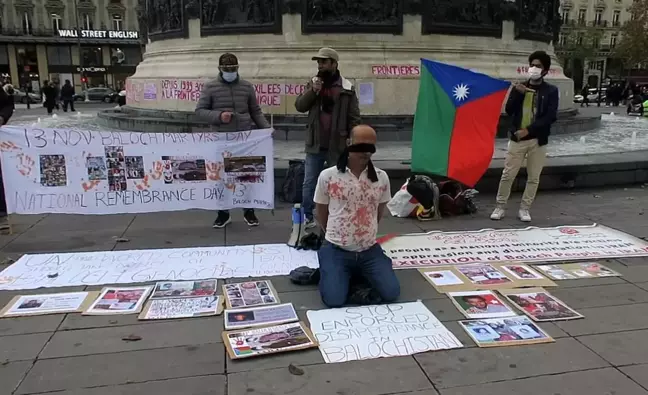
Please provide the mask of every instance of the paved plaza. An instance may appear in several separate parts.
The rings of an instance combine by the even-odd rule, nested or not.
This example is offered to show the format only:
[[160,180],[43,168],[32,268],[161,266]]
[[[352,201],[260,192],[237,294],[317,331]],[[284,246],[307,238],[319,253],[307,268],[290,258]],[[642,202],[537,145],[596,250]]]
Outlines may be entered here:
[[[551,292],[587,318],[540,325],[556,339],[556,343],[489,349],[476,347],[456,322],[463,317],[446,296],[436,292],[415,269],[396,272],[402,284],[401,302],[420,300],[465,344],[465,349],[432,352],[411,356],[326,365],[317,349],[234,362],[227,357],[221,337],[223,316],[159,322],[138,321],[136,316],[83,316],[76,314],[0,319],[0,394],[115,395],[153,394],[158,395],[281,395],[285,394],[308,395],[499,395],[510,394],[541,395],[648,395],[648,258],[607,260],[604,264],[622,273],[623,277],[563,281]],[[250,229],[243,224],[240,211],[234,214],[235,221],[225,230],[211,229],[213,213],[193,211],[132,215],[81,216],[67,215],[13,216],[15,234],[0,236],[2,268],[25,253],[112,250],[277,243],[285,243],[290,232],[290,207],[283,205],[273,212],[260,212],[261,227]],[[535,226],[604,224],[643,238],[648,238],[648,187],[633,186],[612,190],[590,190],[542,193],[533,209]],[[424,223],[404,219],[384,218],[379,233],[405,233],[432,230],[475,230],[489,227],[504,228],[524,227],[511,215],[499,223],[488,220],[494,197],[481,195],[478,215]],[[315,287],[292,285],[284,276],[272,279],[282,301],[293,303],[305,323],[307,310],[324,308]],[[6,304],[17,292],[0,292],[0,305]],[[304,375],[295,375],[287,368],[291,364],[303,369]],[[140,341],[128,342],[121,339],[130,335],[142,337]],[[85,287],[69,287],[55,291],[78,291]],[[35,290],[50,293],[52,289]]]

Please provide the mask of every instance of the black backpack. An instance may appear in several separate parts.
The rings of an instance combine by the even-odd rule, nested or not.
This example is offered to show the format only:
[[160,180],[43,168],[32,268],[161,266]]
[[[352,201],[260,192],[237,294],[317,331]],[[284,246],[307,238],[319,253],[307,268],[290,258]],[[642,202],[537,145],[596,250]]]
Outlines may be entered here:
[[305,162],[302,160],[290,160],[288,169],[284,180],[282,186],[280,197],[282,201],[293,204],[302,202],[302,193],[305,171]]

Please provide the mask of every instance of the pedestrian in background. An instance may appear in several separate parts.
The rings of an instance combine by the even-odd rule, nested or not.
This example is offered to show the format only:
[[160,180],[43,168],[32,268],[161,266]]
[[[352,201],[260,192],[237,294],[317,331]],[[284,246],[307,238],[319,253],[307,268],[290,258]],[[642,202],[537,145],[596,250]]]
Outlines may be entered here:
[[68,112],[68,106],[70,107],[70,111],[75,112],[74,104],[75,88],[71,84],[70,80],[65,80],[65,83],[61,89],[61,98],[64,112]]

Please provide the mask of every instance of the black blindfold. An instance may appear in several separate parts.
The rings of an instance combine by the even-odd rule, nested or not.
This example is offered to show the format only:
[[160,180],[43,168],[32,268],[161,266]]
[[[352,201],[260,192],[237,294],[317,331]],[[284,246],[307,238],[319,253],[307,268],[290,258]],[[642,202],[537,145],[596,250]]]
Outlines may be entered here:
[[365,153],[372,153],[372,154],[376,152],[376,148],[374,144],[362,143],[358,143],[360,144],[355,144],[348,146],[348,152]]

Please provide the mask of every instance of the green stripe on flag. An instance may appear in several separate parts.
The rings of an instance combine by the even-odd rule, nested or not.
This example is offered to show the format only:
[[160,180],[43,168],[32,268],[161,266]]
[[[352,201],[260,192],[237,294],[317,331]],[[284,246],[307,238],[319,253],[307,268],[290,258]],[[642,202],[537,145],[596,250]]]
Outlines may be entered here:
[[430,173],[447,176],[450,146],[456,109],[452,101],[427,69],[422,65],[417,106],[415,115],[412,142],[412,156],[411,171],[421,173]]

